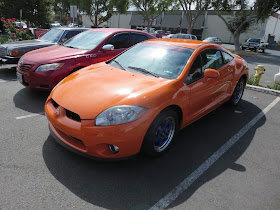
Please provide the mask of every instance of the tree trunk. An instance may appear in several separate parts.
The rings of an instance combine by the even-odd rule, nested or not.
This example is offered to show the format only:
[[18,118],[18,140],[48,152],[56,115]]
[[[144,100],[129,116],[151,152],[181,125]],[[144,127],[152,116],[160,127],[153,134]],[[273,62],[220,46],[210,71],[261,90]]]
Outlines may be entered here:
[[187,32],[188,34],[192,34],[193,27],[191,25],[189,28],[188,26]]
[[99,26],[98,25],[98,16],[99,15],[95,14],[95,27]]
[[235,50],[241,50],[239,41],[240,35],[240,31],[235,31],[233,35],[233,40],[234,38],[233,42],[234,40]]

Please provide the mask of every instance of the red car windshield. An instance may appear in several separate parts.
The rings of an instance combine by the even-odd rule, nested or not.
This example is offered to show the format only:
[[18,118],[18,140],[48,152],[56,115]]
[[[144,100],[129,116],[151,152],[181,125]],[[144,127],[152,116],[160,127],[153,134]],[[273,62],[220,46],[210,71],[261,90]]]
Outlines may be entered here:
[[110,61],[110,65],[119,68],[129,71],[134,71],[153,76],[160,77],[168,79],[174,79],[178,77],[182,72],[185,66],[188,61],[194,50],[188,48],[170,45],[149,43],[141,43],[130,49],[125,52],[114,59]]
[[101,43],[110,33],[93,31],[85,31],[75,36],[64,43],[63,46],[71,48],[73,48],[85,50],[91,50],[93,49]]

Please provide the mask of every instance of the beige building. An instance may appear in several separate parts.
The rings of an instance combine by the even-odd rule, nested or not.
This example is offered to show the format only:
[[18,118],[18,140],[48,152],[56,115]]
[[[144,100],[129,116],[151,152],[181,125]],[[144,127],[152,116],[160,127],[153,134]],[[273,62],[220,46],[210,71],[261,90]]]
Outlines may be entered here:
[[[233,43],[233,36],[228,30],[224,22],[218,16],[215,11],[208,11],[203,14],[199,16],[194,26],[193,33],[195,35],[202,40],[208,37],[218,37],[225,43]],[[280,14],[276,14],[264,22],[257,23],[249,28],[246,32],[241,34],[240,39],[240,43],[241,43],[249,38],[263,38],[267,42],[271,44],[280,42]],[[171,31],[171,33],[187,33],[188,24],[184,15],[182,11],[176,11],[178,12],[167,13],[163,13],[157,17],[153,22],[152,28],[158,29],[162,29],[166,31]],[[115,13],[106,23],[102,24],[103,27],[120,28],[131,28],[144,27],[148,24],[144,21],[142,16],[136,11],[128,11],[127,14],[123,14]],[[83,15],[83,25],[90,27],[92,24],[87,16]],[[229,19],[232,15],[223,15],[224,18]]]

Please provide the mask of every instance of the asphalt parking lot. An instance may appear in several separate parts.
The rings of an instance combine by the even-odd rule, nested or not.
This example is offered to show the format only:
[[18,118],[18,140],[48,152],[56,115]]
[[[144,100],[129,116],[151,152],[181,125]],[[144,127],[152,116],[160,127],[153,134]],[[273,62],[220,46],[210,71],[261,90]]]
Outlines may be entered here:
[[169,152],[160,158],[152,159],[139,156],[132,159],[116,162],[99,162],[78,156],[68,151],[56,143],[50,135],[43,107],[49,93],[32,91],[23,87],[16,79],[14,69],[0,68],[0,112],[1,116],[0,125],[1,136],[0,161],[1,190],[0,209],[160,209],[164,208],[171,209],[280,209],[280,130],[280,98],[275,96],[249,90],[245,90],[242,103],[235,109],[224,105],[186,128],[179,132],[175,143]]
[[[250,76],[255,74],[254,68],[258,65],[263,65],[266,70],[262,77],[260,81],[260,85],[264,87],[271,86],[273,85],[274,81],[274,75],[280,72],[280,51],[276,50],[266,49],[265,53],[252,54],[250,55],[250,50],[242,51],[248,54],[240,55],[240,56],[246,60],[248,64],[249,68],[249,72]],[[235,49],[234,45],[226,44],[221,45],[229,49]]]

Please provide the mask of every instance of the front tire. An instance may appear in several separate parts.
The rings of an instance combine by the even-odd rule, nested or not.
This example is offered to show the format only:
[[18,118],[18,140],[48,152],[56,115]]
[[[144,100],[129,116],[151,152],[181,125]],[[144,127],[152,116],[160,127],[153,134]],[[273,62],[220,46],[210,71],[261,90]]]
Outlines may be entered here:
[[229,102],[230,105],[234,106],[238,106],[241,101],[243,94],[245,86],[245,79],[243,78],[241,78],[238,82],[236,86]]
[[155,157],[161,155],[167,151],[171,145],[171,144],[178,129],[178,116],[176,112],[173,110],[169,109],[160,113],[154,120],[150,126],[144,138],[142,146],[142,152],[147,155],[153,157]]

